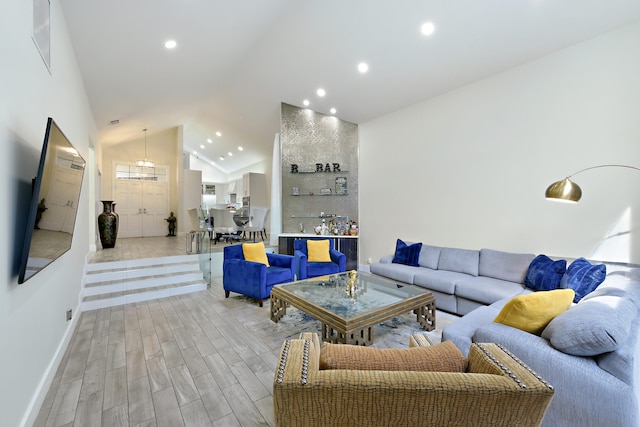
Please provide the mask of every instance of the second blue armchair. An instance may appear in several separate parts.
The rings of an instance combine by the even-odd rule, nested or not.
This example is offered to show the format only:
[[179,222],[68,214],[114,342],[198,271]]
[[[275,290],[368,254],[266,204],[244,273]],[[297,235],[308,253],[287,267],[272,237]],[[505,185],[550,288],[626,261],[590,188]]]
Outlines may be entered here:
[[[334,243],[333,239],[320,239],[300,239],[294,241],[294,255],[296,259],[296,269],[297,279],[301,280],[314,277],[342,272],[346,271],[346,255],[340,252],[334,248]],[[309,260],[309,252],[307,242],[309,240],[318,241],[329,241],[328,249],[330,261],[320,262],[313,261],[313,259]]]

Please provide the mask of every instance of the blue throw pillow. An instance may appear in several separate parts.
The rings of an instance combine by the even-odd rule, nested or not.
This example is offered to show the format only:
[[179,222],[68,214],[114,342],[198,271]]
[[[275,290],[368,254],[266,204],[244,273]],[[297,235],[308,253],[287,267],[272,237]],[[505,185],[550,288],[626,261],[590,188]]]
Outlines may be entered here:
[[561,288],[572,288],[575,292],[574,302],[578,302],[585,296],[596,289],[606,278],[606,266],[603,264],[592,264],[584,258],[578,258],[571,263],[567,269],[566,273],[562,279],[560,285]]
[[408,245],[400,239],[397,239],[396,248],[393,260],[391,261],[394,263],[398,263],[416,267],[419,266],[418,259],[419,261],[419,255],[422,247],[422,243],[416,243]]
[[526,275],[524,285],[531,289],[539,291],[553,290],[558,288],[566,270],[566,260],[560,260],[554,261],[545,255],[541,254],[536,257],[530,264]]

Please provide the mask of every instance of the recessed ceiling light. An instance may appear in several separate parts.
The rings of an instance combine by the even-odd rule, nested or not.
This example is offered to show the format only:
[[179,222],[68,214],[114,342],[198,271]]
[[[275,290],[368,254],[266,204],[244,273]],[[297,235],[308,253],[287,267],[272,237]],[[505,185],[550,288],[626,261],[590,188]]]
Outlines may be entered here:
[[308,106],[310,105],[310,101],[308,99],[304,99],[306,100],[303,100],[303,104],[304,106]]
[[211,144],[212,143],[212,139],[210,137],[209,139],[208,137],[207,142]]
[[243,147],[242,146],[238,146],[238,151],[243,151]]
[[216,135],[217,137],[221,137],[222,135],[223,134],[219,131],[216,131]]
[[337,110],[335,108],[331,108],[330,111],[331,114],[336,114]]
[[219,158],[220,160],[224,160],[224,156],[220,156]]
[[177,42],[174,40],[169,40],[165,42],[165,47],[168,49],[172,49],[176,47],[177,46]]
[[428,36],[434,33],[435,29],[435,27],[433,23],[431,22],[425,22],[421,27],[421,33],[426,36]]
[[200,145],[201,150],[202,149],[205,149],[205,146],[204,145]]
[[229,157],[230,156],[233,156],[233,153],[232,152],[228,152]]
[[317,95],[320,97],[324,97],[326,95],[326,91],[322,88],[319,88],[317,91]]
[[367,73],[369,68],[367,63],[363,62],[362,62],[358,64],[358,71],[361,73]]
[[197,152],[197,151],[194,150],[192,153],[195,155],[199,154]]

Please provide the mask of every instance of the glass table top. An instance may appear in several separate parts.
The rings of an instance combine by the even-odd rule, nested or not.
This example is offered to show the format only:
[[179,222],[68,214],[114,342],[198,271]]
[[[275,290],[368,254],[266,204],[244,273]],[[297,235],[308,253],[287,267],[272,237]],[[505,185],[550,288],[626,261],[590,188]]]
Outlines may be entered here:
[[276,286],[293,294],[298,297],[347,319],[379,309],[427,292],[419,288],[390,280],[364,272],[356,272],[353,282],[350,282],[350,272],[317,277],[310,279],[284,284]]

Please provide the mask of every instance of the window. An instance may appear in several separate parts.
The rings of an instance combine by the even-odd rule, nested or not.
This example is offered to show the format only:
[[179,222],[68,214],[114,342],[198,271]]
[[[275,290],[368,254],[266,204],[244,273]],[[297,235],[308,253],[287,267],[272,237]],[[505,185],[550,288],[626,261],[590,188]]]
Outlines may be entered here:
[[167,182],[167,168],[162,166],[150,167],[142,167],[131,164],[116,164],[116,179],[121,180],[133,180],[148,181]]

